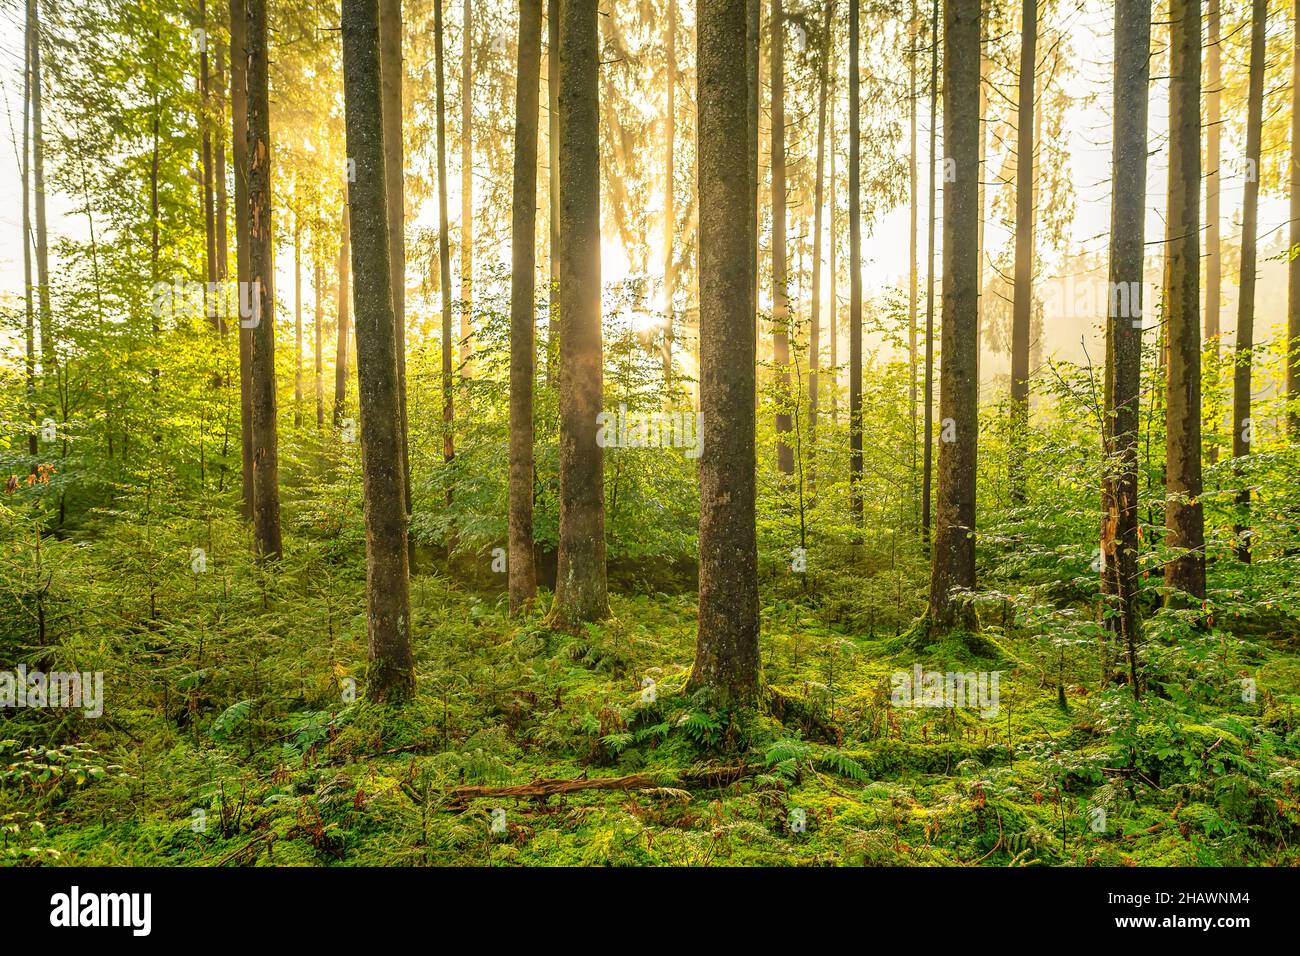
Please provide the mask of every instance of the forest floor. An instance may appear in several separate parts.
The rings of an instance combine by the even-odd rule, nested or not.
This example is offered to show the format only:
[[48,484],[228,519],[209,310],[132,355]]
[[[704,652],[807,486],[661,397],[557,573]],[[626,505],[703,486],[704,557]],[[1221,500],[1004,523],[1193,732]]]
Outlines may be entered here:
[[[64,714],[60,723],[13,725],[0,749],[9,785],[0,787],[0,813],[9,861],[65,865],[839,865],[1192,865],[1300,863],[1300,738],[1292,712],[1300,697],[1300,655],[1294,638],[1208,636],[1187,668],[1254,674],[1257,694],[1135,708],[1123,687],[1103,692],[1084,672],[1060,684],[1042,664],[1022,659],[994,629],[919,648],[907,634],[868,635],[825,624],[797,594],[765,606],[761,647],[769,695],[761,712],[719,709],[684,690],[695,638],[695,594],[614,594],[611,620],[575,636],[546,631],[538,615],[511,620],[499,592],[477,591],[436,572],[412,580],[419,693],[406,707],[380,708],[352,695],[365,666],[365,617],[358,569],[350,566],[331,590],[315,575],[286,575],[271,596],[227,595],[256,609],[236,628],[192,596],[173,622],[187,637],[167,641],[168,628],[144,621],[85,631],[108,671],[103,719]],[[928,671],[996,672],[1000,675],[998,710],[891,707],[892,674]],[[141,596],[125,587],[118,600],[134,604]],[[520,795],[495,790],[538,782]]]

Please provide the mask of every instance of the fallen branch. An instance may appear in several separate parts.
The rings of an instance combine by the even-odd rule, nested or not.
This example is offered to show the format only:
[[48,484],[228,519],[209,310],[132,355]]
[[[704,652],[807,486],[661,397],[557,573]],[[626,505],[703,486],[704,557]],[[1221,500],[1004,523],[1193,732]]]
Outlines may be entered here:
[[544,801],[551,797],[588,790],[627,791],[656,790],[675,786],[683,788],[709,788],[726,786],[757,772],[757,766],[739,765],[678,772],[672,775],[642,773],[623,776],[569,779],[561,778],[538,778],[526,784],[498,787],[474,785],[455,787],[447,792],[448,802],[456,804],[479,798],[529,798]]

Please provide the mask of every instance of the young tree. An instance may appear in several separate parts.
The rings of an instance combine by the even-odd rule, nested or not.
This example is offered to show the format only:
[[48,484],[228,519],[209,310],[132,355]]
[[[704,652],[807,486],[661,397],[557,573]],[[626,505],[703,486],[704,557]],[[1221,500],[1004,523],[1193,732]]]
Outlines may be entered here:
[[[198,123],[200,134],[199,158],[202,184],[201,196],[203,209],[205,278],[208,290],[216,289],[217,271],[216,229],[214,204],[213,153],[210,119],[211,110],[209,85],[210,81],[208,52],[209,34],[207,27],[205,0],[198,0],[197,21],[199,53],[198,91],[199,95]],[[209,293],[204,298],[205,312],[214,329],[221,330],[222,324],[219,307]]]
[[271,184],[271,151],[268,76],[269,57],[266,0],[247,0],[247,141],[251,302],[255,301],[253,317],[246,321],[257,321],[252,331],[252,415],[254,506],[253,511],[256,551],[261,558],[278,558],[282,552],[278,480],[277,404],[275,370],[274,244]]
[[322,428],[324,424],[323,383],[323,345],[322,340],[324,285],[324,268],[317,251],[315,262],[314,287],[314,390],[316,413],[316,422],[318,430]]
[[772,230],[771,237],[773,315],[773,361],[776,368],[776,395],[778,406],[775,423],[778,440],[777,451],[778,469],[783,476],[794,475],[793,447],[783,438],[792,431],[789,357],[789,331],[790,321],[786,237],[786,182],[784,84],[784,16],[782,0],[772,0],[770,17],[771,49],[770,53]]
[[[1205,345],[1217,357],[1219,345],[1220,326],[1222,265],[1220,245],[1221,137],[1221,52],[1220,31],[1221,23],[1220,0],[1207,0],[1206,88],[1205,163],[1204,177],[1206,210],[1205,241],[1206,282],[1204,327]],[[1206,445],[1206,453],[1212,464],[1217,459],[1217,445],[1213,431]]]
[[929,608],[931,626],[940,631],[973,624],[967,602],[953,594],[953,589],[975,587],[975,506],[978,423],[978,176],[980,33],[980,0],[948,0],[945,13],[943,95],[945,146],[942,360],[940,379],[940,408],[941,428]]
[[1201,442],[1201,359],[1199,314],[1200,222],[1200,9],[1200,0],[1171,0],[1170,144],[1166,238],[1165,292],[1168,330],[1166,468],[1166,543],[1179,553],[1165,565],[1165,584],[1201,601],[1205,595],[1205,547],[1202,505]]
[[1033,304],[1032,284],[1034,265],[1034,122],[1037,22],[1037,0],[1023,0],[1017,121],[1016,202],[1014,288],[1011,361],[1011,421],[1012,443],[1009,456],[1012,500],[1019,502],[1025,501],[1025,480],[1022,462],[1027,451],[1025,432],[1028,426],[1030,329]]
[[[244,303],[253,304],[251,281],[251,259],[249,221],[247,56],[247,23],[246,0],[230,0],[231,98],[232,137],[231,141],[234,187],[236,254],[236,276],[242,313]],[[254,517],[253,437],[253,330],[250,317],[239,314],[240,410],[241,428],[242,495],[243,515],[248,521]]]
[[[441,330],[441,356],[443,447],[444,463],[450,463],[454,458],[454,444],[453,425],[454,420],[453,365],[454,344],[452,328],[448,203],[445,133],[445,98],[442,0],[434,0],[436,141],[439,208],[439,260],[442,313]],[[449,483],[446,492],[446,499],[449,505],[452,499],[452,490]]]
[[930,35],[931,49],[929,131],[929,176],[927,213],[928,217],[926,314],[924,352],[922,486],[922,542],[928,550],[930,544],[932,518],[933,440],[933,421],[934,271],[936,228],[936,166],[939,29],[939,0],[933,0]]
[[918,11],[914,0],[910,9],[909,42],[909,183],[910,191],[909,214],[909,288],[908,311],[908,373],[911,434],[910,462],[911,470],[911,491],[914,498],[917,494],[916,482],[917,478],[918,398],[917,376],[918,364],[918,207],[919,176],[918,169],[917,108],[917,43],[921,27]]
[[342,214],[340,221],[340,243],[337,270],[338,281],[337,296],[337,327],[333,421],[336,427],[342,424],[344,416],[348,370],[349,326],[349,308],[350,218],[350,198],[346,187],[343,192]]
[[49,375],[55,372],[58,362],[49,283],[48,238],[45,193],[43,95],[41,56],[41,26],[38,0],[27,0],[30,60],[31,132],[31,152],[35,222],[35,241],[42,375]]
[[[1290,197],[1289,262],[1288,266],[1287,355],[1286,393],[1289,403],[1289,431],[1293,442],[1300,442],[1300,256],[1296,253],[1300,244],[1300,28],[1295,28],[1292,45],[1291,152],[1289,192]],[[1300,0],[1295,0],[1292,23],[1300,23]]]
[[862,384],[861,354],[862,338],[861,226],[860,185],[860,72],[859,68],[860,0],[849,0],[849,184],[849,268],[850,290],[849,353],[850,375],[849,400],[850,476],[851,520],[860,527],[863,523]]
[[1131,686],[1140,693],[1136,669],[1139,524],[1138,519],[1138,453],[1141,369],[1144,226],[1148,140],[1148,95],[1151,19],[1151,0],[1119,0],[1116,5],[1113,104],[1112,188],[1109,274],[1111,292],[1108,317],[1103,433],[1105,453],[1100,544],[1102,556],[1102,590],[1111,606],[1104,619],[1108,633],[1128,654]]
[[[1239,297],[1235,347],[1233,403],[1233,457],[1238,458],[1251,454],[1251,383],[1256,281],[1259,178],[1258,173],[1261,157],[1267,6],[1266,0],[1252,0],[1250,56],[1247,115],[1247,167],[1250,171],[1244,189]],[[1237,497],[1241,512],[1236,528],[1238,557],[1243,561],[1250,561],[1250,536],[1247,521],[1250,504],[1250,489],[1238,471],[1242,486]]]
[[560,83],[559,87],[561,254],[560,322],[560,465],[558,570],[554,604],[550,617],[554,626],[571,627],[608,616],[604,526],[603,452],[597,441],[597,417],[601,412],[603,393],[601,310],[599,116],[597,14],[596,0],[560,0]]
[[461,356],[467,372],[472,348],[473,323],[472,319],[473,271],[473,62],[471,0],[463,0],[462,18],[461,133],[461,265],[460,292],[461,318]]
[[541,0],[519,0],[519,36],[516,89],[512,239],[510,391],[508,600],[511,612],[518,612],[534,599],[536,591],[533,530],[533,402],[535,347],[535,261],[541,29]]
[[814,227],[812,260],[812,292],[810,318],[808,407],[810,459],[810,484],[816,485],[816,442],[820,357],[821,282],[824,181],[823,177],[829,65],[834,0],[826,0],[823,24],[823,45],[819,67],[815,182],[814,191]]
[[302,413],[303,333],[302,318],[301,213],[296,211],[294,219],[293,248],[294,296],[294,329],[295,343],[294,366],[294,427],[302,427]]
[[665,322],[661,356],[665,386],[671,385],[673,375],[673,349],[674,319],[673,296],[676,280],[674,253],[674,238],[676,214],[675,201],[675,132],[676,118],[675,91],[677,75],[676,41],[677,25],[676,0],[667,0],[664,43],[666,56],[665,77],[664,153],[665,157],[663,244],[664,266],[664,312]]
[[755,342],[753,331],[755,308],[753,214],[754,169],[752,163],[746,51],[755,36],[747,30],[747,0],[700,0],[697,9],[697,164],[699,207],[699,292],[701,335],[701,407],[705,425],[700,463],[699,606],[697,641],[690,685],[709,687],[728,700],[753,701],[758,695],[760,678],[755,491]]
[[379,0],[343,0],[342,27],[346,136],[349,157],[355,160],[358,174],[351,190],[358,382],[365,508],[370,697],[380,701],[402,699],[413,694],[415,679],[411,644],[405,509],[402,470],[399,384],[389,250],[390,226],[384,158],[384,124],[380,53]]

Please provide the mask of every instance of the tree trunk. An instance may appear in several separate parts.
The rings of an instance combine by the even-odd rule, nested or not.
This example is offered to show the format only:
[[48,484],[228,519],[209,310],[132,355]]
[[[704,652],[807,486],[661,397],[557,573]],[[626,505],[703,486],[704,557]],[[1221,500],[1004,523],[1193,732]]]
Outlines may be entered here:
[[850,382],[849,391],[850,489],[851,521],[861,527],[864,517],[862,482],[863,461],[862,448],[862,383],[861,379],[862,313],[860,206],[860,71],[859,67],[860,15],[858,0],[849,0],[849,166],[848,175],[850,234],[849,255],[850,304],[849,343]]
[[[759,206],[758,199],[760,136],[761,0],[746,0],[746,42],[745,53],[748,123],[746,130],[748,139],[751,194],[749,220],[754,223],[754,229],[750,233],[753,264],[751,275],[754,285],[751,301],[754,307],[751,317],[755,339],[755,362],[759,356],[758,286],[760,271],[758,264],[759,247],[758,238],[758,226]],[[756,388],[754,398],[756,404],[758,397]],[[699,17],[697,12],[697,35]]]
[[[224,283],[228,272],[228,202],[226,176],[225,101],[225,50],[218,44],[216,58],[216,71],[214,97],[216,117],[214,137],[214,174],[216,189],[216,280]],[[223,312],[220,324],[223,335],[227,329],[227,317]]]
[[29,466],[35,474],[39,449],[36,424],[38,417],[36,402],[36,321],[33,297],[32,238],[30,183],[30,119],[32,64],[32,47],[34,35],[31,7],[36,0],[28,0],[28,13],[24,49],[23,139],[21,164],[22,200],[22,236],[24,272],[25,330],[25,392],[32,424],[28,436],[28,451],[33,460]]
[[217,271],[217,249],[214,198],[213,150],[212,143],[208,43],[209,33],[207,29],[205,0],[199,0],[198,8],[199,50],[199,75],[198,79],[199,105],[198,120],[200,135],[200,159],[205,243],[205,280],[207,284],[203,301],[208,320],[215,330],[222,331],[222,322],[216,293]]
[[668,4],[664,39],[666,55],[666,98],[664,146],[665,150],[665,200],[663,234],[664,272],[664,334],[662,342],[662,364],[665,388],[670,388],[672,383],[674,319],[673,298],[675,282],[674,240],[675,224],[675,127],[676,117],[675,94],[677,68],[676,49],[677,17],[676,0],[667,0]]
[[826,0],[823,28],[823,46],[819,71],[818,118],[817,128],[812,265],[812,279],[809,350],[808,419],[810,487],[816,489],[816,441],[820,356],[821,270],[824,192],[824,160],[831,28],[835,0]]
[[756,525],[755,379],[755,250],[753,113],[747,100],[751,46],[758,36],[749,29],[748,0],[699,0],[697,18],[697,75],[701,403],[705,428],[700,462],[699,607],[696,651],[690,686],[711,688],[725,700],[752,701],[757,697],[760,679]]
[[[1221,172],[1220,117],[1221,81],[1220,0],[1208,0],[1207,17],[1208,42],[1206,48],[1207,65],[1206,108],[1205,196],[1206,204],[1205,242],[1206,280],[1204,329],[1205,343],[1217,364],[1219,350],[1221,295],[1220,206]],[[1206,458],[1212,464],[1218,460],[1217,422],[1212,419],[1205,447]]]
[[42,374],[51,374],[57,367],[57,352],[50,295],[45,193],[42,79],[39,4],[36,0],[28,0],[30,40],[30,77],[32,137],[32,165],[34,197],[37,287],[41,349]]
[[340,231],[340,249],[337,270],[338,279],[337,300],[337,325],[335,387],[333,420],[336,427],[341,425],[344,416],[348,373],[348,350],[349,304],[350,300],[349,287],[350,241],[350,193],[345,189],[343,195],[343,202]]
[[838,317],[837,260],[838,238],[836,145],[836,103],[832,99],[829,122],[829,137],[831,145],[829,163],[829,219],[828,264],[829,273],[828,290],[828,326],[830,377],[830,405],[832,422],[838,422],[838,356],[838,342],[839,328]]
[[597,419],[604,399],[601,325],[600,198],[597,8],[596,0],[561,0],[559,117],[560,123],[561,290],[560,375],[560,482],[558,568],[552,624],[573,627],[608,616],[604,526],[603,452],[597,441]]
[[1105,401],[1101,544],[1102,590],[1110,609],[1103,619],[1108,633],[1128,654],[1130,687],[1140,694],[1136,663],[1139,620],[1137,615],[1139,527],[1138,502],[1138,454],[1142,344],[1142,309],[1144,230],[1148,141],[1148,94],[1151,21],[1151,0],[1118,0],[1116,7],[1113,100],[1113,184],[1111,217]]
[[943,306],[940,405],[941,428],[929,608],[932,626],[940,632],[957,627],[970,628],[975,623],[967,601],[952,593],[954,588],[972,589],[975,584],[975,506],[978,423],[978,176],[980,33],[980,0],[948,0],[945,14],[944,103],[945,167],[951,161],[951,174],[946,169],[943,196]]
[[936,162],[939,26],[939,0],[934,0],[931,23],[931,65],[930,92],[928,220],[926,313],[924,355],[923,417],[922,512],[922,541],[927,550],[930,544],[931,528],[933,460],[933,402],[934,270],[936,228]]
[[316,422],[318,430],[324,427],[323,382],[323,347],[322,338],[323,316],[324,268],[318,256],[315,261],[314,292],[314,390],[316,413]]
[[533,400],[535,349],[535,268],[541,25],[541,0],[519,0],[519,40],[516,87],[512,240],[510,399],[508,600],[512,614],[532,603],[536,593],[533,528]]
[[252,382],[253,330],[251,316],[242,315],[243,303],[252,303],[250,279],[251,267],[249,217],[247,60],[247,15],[244,0],[230,0],[232,153],[234,173],[234,193],[237,281],[239,291],[235,301],[240,302],[239,335],[241,445],[243,517],[252,521],[254,512]]
[[[390,284],[392,291],[398,386],[399,423],[401,438],[399,445],[403,483],[403,498],[408,530],[412,510],[406,386],[405,333],[405,285],[406,263],[404,244],[404,218],[405,212],[403,126],[403,20],[401,0],[380,0],[379,20],[383,110],[384,165],[389,237]],[[408,542],[408,564],[413,571],[415,563],[414,540]]]
[[1201,444],[1201,363],[1199,311],[1200,103],[1200,0],[1171,0],[1170,145],[1167,226],[1166,292],[1169,351],[1167,367],[1166,508],[1167,545],[1181,553],[1165,565],[1165,585],[1182,591],[1199,602],[1205,595],[1205,549],[1202,505]]
[[1022,0],[1022,35],[1017,113],[1017,137],[1014,290],[1011,358],[1011,439],[1009,451],[1011,497],[1013,502],[1024,503],[1026,495],[1023,461],[1027,454],[1026,435],[1029,418],[1030,333],[1033,302],[1032,287],[1034,264],[1034,151],[1035,147],[1034,122],[1037,22],[1037,0]]
[[[1233,457],[1239,459],[1250,454],[1252,441],[1251,404],[1251,389],[1257,253],[1259,176],[1261,150],[1267,9],[1267,0],[1253,0],[1252,7],[1247,127],[1247,176],[1244,192],[1239,305],[1236,330],[1233,401]],[[1239,518],[1236,528],[1238,557],[1243,561],[1250,561],[1250,537],[1248,519],[1251,493],[1239,469],[1237,481],[1243,486],[1238,493]]]
[[[445,122],[445,92],[443,38],[442,0],[434,0],[435,58],[436,141],[438,157],[439,235],[439,262],[442,305],[441,358],[443,413],[443,451],[444,463],[450,463],[454,458],[454,426],[453,366],[454,342],[452,330],[448,200],[446,165]],[[452,488],[448,478],[446,501],[449,506],[452,501]]]
[[547,78],[548,100],[548,148],[549,256],[548,323],[546,381],[548,386],[555,386],[558,379],[556,366],[558,361],[559,313],[559,137],[558,114],[559,60],[559,0],[547,0]]
[[920,31],[918,12],[913,2],[909,32],[909,116],[910,134],[909,167],[910,200],[909,207],[909,270],[908,383],[911,432],[910,453],[911,491],[914,505],[917,493],[918,387],[917,383],[918,355],[918,196],[919,189],[917,121],[917,42]]
[[463,0],[462,37],[461,118],[461,266],[460,289],[461,319],[461,356],[464,374],[468,375],[470,371],[469,361],[473,351],[472,339],[473,331],[473,137],[472,38],[471,0]]
[[255,326],[252,331],[254,529],[256,550],[260,558],[279,558],[282,552],[278,482],[277,404],[275,370],[275,326],[273,209],[271,185],[271,152],[268,77],[268,38],[266,0],[247,0],[248,165],[250,270],[253,293]]
[[302,314],[301,231],[300,214],[295,213],[293,243],[294,241],[294,320],[295,342],[294,391],[294,427],[302,427],[302,407],[303,337]]
[[[415,676],[411,643],[405,499],[402,474],[400,392],[389,246],[391,220],[387,212],[387,177],[360,175],[351,190],[357,355],[365,509],[370,698],[380,701],[404,699],[414,693]],[[379,0],[343,0],[342,29],[347,152],[361,170],[385,169],[385,124],[381,72]]]
[[772,228],[771,240],[773,300],[773,361],[775,366],[777,409],[775,424],[778,439],[777,450],[778,469],[783,476],[794,474],[793,446],[781,437],[792,431],[789,344],[790,314],[789,310],[786,235],[786,184],[784,90],[784,17],[782,0],[772,0],[770,18],[771,152]]

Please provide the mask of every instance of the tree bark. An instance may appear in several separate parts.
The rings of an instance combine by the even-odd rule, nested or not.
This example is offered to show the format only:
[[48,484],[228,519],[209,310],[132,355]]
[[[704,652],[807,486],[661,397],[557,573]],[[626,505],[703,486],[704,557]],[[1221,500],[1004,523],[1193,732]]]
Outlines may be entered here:
[[858,0],[850,0],[849,21],[849,184],[849,269],[850,291],[849,352],[850,376],[849,397],[850,483],[850,506],[852,522],[859,527],[863,524],[864,516],[862,481],[863,462],[862,445],[862,375],[861,362],[862,326],[860,167],[860,78],[859,74],[860,14]]
[[1167,369],[1166,506],[1167,544],[1180,553],[1165,565],[1165,584],[1199,601],[1205,597],[1205,549],[1202,505],[1201,442],[1201,353],[1199,313],[1200,191],[1200,0],[1171,0],[1170,146],[1167,227],[1166,293],[1169,352]]
[[461,123],[461,258],[460,300],[461,306],[461,355],[464,374],[469,375],[469,362],[473,352],[472,338],[473,333],[473,144],[472,31],[471,0],[463,0],[462,32]]
[[910,128],[909,173],[910,196],[909,211],[909,284],[908,329],[908,383],[911,432],[910,455],[911,489],[914,505],[917,494],[918,386],[917,380],[918,366],[918,196],[919,190],[917,116],[917,42],[920,32],[919,13],[913,0],[909,33],[909,124]]
[[51,374],[57,367],[57,351],[50,294],[45,192],[43,110],[40,21],[38,0],[28,0],[30,40],[31,143],[34,198],[36,259],[42,374]]
[[[1246,147],[1248,176],[1244,188],[1240,289],[1236,331],[1233,400],[1233,457],[1239,459],[1250,454],[1252,442],[1251,400],[1252,357],[1253,353],[1257,254],[1259,171],[1261,152],[1267,12],[1267,0],[1252,0],[1250,56]],[[1236,524],[1237,554],[1242,561],[1250,562],[1250,538],[1249,527],[1250,489],[1239,469],[1237,479],[1242,485],[1237,497],[1239,516]]]
[[318,430],[324,426],[323,377],[323,345],[322,341],[324,282],[324,268],[317,248],[317,257],[315,261],[314,290],[314,390],[316,413],[316,422]]
[[365,509],[369,661],[369,696],[380,701],[405,699],[413,694],[415,681],[411,643],[405,499],[402,470],[400,398],[392,276],[389,249],[391,219],[388,214],[384,148],[385,130],[380,45],[379,0],[343,0],[342,26],[346,137],[349,156],[356,160],[358,175],[351,189],[358,378]]
[[934,0],[931,21],[931,61],[930,92],[928,217],[926,315],[924,353],[922,481],[922,543],[928,551],[930,543],[932,518],[933,440],[934,294],[934,270],[936,227],[936,162],[939,26],[939,0]]
[[24,44],[23,142],[21,163],[22,205],[22,236],[24,271],[25,331],[25,392],[31,424],[28,436],[28,452],[32,459],[30,467],[35,474],[39,449],[36,423],[38,416],[36,401],[36,318],[33,298],[32,235],[30,185],[31,154],[30,129],[33,23],[30,8],[36,0],[28,0],[29,6]]
[[294,388],[294,427],[302,427],[302,403],[303,341],[302,310],[301,233],[300,214],[295,213],[294,228],[294,318],[295,345]]
[[[446,164],[445,121],[445,94],[442,4],[444,0],[434,0],[436,133],[439,207],[439,263],[442,306],[441,348],[443,442],[444,463],[449,464],[454,458],[454,434],[453,356],[455,349],[452,328],[448,199]],[[452,486],[448,478],[446,501],[449,506],[452,502]]]
[[533,401],[535,350],[535,268],[541,27],[541,0],[520,0],[515,125],[512,242],[510,394],[508,601],[512,614],[532,603],[536,593],[533,528]]
[[277,404],[275,370],[274,248],[268,72],[268,38],[266,0],[247,0],[248,166],[250,271],[257,324],[252,331],[254,529],[256,550],[261,559],[279,558],[282,552],[278,482]]
[[[1221,296],[1220,205],[1221,173],[1220,121],[1221,82],[1220,0],[1208,0],[1207,11],[1208,41],[1206,47],[1206,168],[1204,172],[1206,211],[1205,241],[1206,280],[1204,325],[1205,345],[1217,364],[1219,352]],[[1206,459],[1212,464],[1218,459],[1217,424],[1212,419],[1205,446]]]
[[756,524],[755,375],[755,250],[753,114],[748,101],[750,54],[756,35],[749,29],[748,0],[699,0],[697,19],[697,166],[699,205],[699,291],[701,338],[701,408],[705,425],[700,463],[699,608],[696,651],[690,686],[710,688],[725,700],[754,701],[760,686]]
[[1034,152],[1035,148],[1034,121],[1037,24],[1037,0],[1022,0],[1022,32],[1017,113],[1016,209],[1014,283],[1011,363],[1011,441],[1009,451],[1011,497],[1013,502],[1024,503],[1026,496],[1023,462],[1027,453],[1026,434],[1029,418],[1030,333],[1033,303],[1032,290],[1034,263]]
[[814,213],[809,353],[808,416],[810,486],[815,490],[817,477],[816,436],[817,431],[819,376],[821,353],[820,327],[821,315],[821,272],[824,190],[824,163],[830,45],[834,0],[826,0],[823,28],[823,46],[819,71],[818,113],[814,199]]
[[941,429],[929,606],[931,626],[940,632],[975,625],[968,602],[953,594],[953,588],[972,589],[975,584],[975,506],[978,423],[978,175],[980,35],[980,0],[948,0],[945,13],[945,45],[943,94],[945,151],[942,360],[940,383]]
[[1150,66],[1151,0],[1118,0],[1116,5],[1113,101],[1112,189],[1105,399],[1101,540],[1101,586],[1108,608],[1103,620],[1109,635],[1128,654],[1130,687],[1140,694],[1136,661],[1139,621],[1137,612],[1139,529],[1138,500],[1138,454],[1142,344],[1142,313],[1144,233],[1148,136],[1148,89]]
[[601,311],[599,118],[597,12],[596,0],[560,0],[560,124],[561,289],[560,376],[560,484],[558,566],[555,599],[550,619],[555,626],[570,628],[608,616],[604,526],[603,452],[596,438],[603,397]]
[[668,0],[665,30],[666,76],[666,104],[664,125],[665,173],[665,200],[663,232],[664,274],[664,331],[661,356],[665,388],[671,388],[673,376],[673,351],[674,319],[673,296],[676,281],[674,256],[675,208],[675,132],[676,114],[675,93],[677,69],[676,46],[677,20],[676,0]]
[[350,201],[349,192],[346,188],[343,193],[343,200],[340,230],[340,249],[337,270],[338,279],[337,300],[337,329],[333,420],[336,427],[342,424],[344,416],[348,373],[349,323],[349,275],[350,253]]
[[548,101],[548,150],[549,256],[548,323],[546,381],[548,386],[554,387],[558,380],[559,296],[559,231],[560,225],[559,202],[559,137],[558,114],[559,60],[559,0],[547,0],[547,79]]
[[[232,156],[234,172],[234,201],[235,215],[237,300],[241,313],[244,303],[252,304],[250,277],[251,265],[249,222],[247,56],[247,15],[245,0],[230,0]],[[251,316],[239,314],[239,338],[242,502],[244,519],[252,521],[254,514],[253,446],[253,383],[252,378],[253,332]]]
[[216,293],[217,271],[217,248],[214,198],[213,147],[212,142],[207,22],[205,0],[198,0],[198,27],[200,31],[199,72],[198,82],[199,102],[198,120],[200,135],[200,159],[205,245],[205,280],[207,284],[203,300],[207,319],[215,330],[221,331],[223,325]]
[[788,288],[786,234],[786,183],[784,89],[784,16],[782,0],[771,0],[770,25],[771,39],[770,58],[772,232],[771,237],[773,310],[772,321],[773,362],[775,366],[777,409],[775,424],[777,435],[777,462],[780,473],[786,476],[794,474],[793,446],[782,437],[792,432],[789,341],[790,318]]

